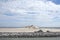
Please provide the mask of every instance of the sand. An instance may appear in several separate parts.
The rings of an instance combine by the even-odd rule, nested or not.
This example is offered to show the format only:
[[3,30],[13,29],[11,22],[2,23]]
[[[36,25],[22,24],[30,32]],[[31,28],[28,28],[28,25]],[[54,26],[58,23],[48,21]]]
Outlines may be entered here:
[[40,29],[36,29],[28,28],[0,28],[0,32],[31,32],[38,31]]
[[60,29],[54,29],[42,28],[41,29],[37,28],[36,29],[32,28],[0,28],[0,32],[32,32],[40,30],[43,30],[45,33],[48,29],[48,31],[55,32],[60,32]]

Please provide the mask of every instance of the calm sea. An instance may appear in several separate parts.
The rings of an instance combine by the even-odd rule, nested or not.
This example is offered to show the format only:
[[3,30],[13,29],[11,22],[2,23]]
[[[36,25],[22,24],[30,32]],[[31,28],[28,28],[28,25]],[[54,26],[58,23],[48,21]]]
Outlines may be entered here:
[[0,40],[60,40],[60,37],[46,37],[44,38],[0,38]]

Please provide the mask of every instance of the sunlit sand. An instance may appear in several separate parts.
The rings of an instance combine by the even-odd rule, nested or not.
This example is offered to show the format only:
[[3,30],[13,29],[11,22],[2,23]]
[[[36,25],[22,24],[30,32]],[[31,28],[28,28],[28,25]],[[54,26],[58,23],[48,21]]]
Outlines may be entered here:
[[60,29],[55,29],[43,28],[37,28],[34,26],[26,26],[28,27],[20,28],[0,28],[0,32],[32,32],[36,31],[41,30],[44,32],[48,31],[55,32],[60,32]]

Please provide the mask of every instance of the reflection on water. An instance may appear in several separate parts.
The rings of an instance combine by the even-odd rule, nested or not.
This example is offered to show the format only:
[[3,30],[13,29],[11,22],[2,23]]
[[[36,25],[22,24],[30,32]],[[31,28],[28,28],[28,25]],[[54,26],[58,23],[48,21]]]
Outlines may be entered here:
[[60,40],[60,37],[44,37],[42,38],[0,38],[0,40]]

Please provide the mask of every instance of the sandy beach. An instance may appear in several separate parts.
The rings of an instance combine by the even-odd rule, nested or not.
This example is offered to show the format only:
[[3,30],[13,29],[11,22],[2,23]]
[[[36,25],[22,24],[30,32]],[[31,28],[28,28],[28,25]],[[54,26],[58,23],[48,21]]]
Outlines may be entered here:
[[0,32],[32,32],[40,30],[38,29],[34,29],[30,28],[32,29],[28,28],[0,28]]
[[40,28],[33,29],[35,28],[0,28],[0,32],[32,32],[40,30],[43,30],[45,33],[48,29],[48,31],[55,32],[60,32],[60,29],[54,29],[42,28],[38,29]]

